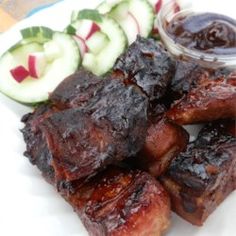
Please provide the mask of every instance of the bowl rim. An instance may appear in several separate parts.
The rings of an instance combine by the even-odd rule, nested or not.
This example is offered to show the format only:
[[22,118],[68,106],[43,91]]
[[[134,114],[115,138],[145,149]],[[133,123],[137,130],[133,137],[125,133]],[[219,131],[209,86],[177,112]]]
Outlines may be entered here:
[[[168,34],[165,29],[165,24],[169,22],[175,17],[178,15],[189,14],[194,14],[197,12],[190,6],[186,6],[188,7],[176,12],[173,11],[176,1],[172,0],[170,0],[163,5],[161,9],[157,15],[157,22],[156,20],[158,30],[162,41],[169,51],[176,56],[181,56],[202,62],[203,64],[206,63],[214,63],[215,66],[235,66],[236,68],[236,54],[219,54],[209,53],[203,52],[199,50],[190,49],[180,44],[175,42]],[[171,17],[167,22],[166,15],[168,14],[170,15],[172,13]],[[205,13],[207,12],[202,12],[200,11],[196,13]],[[173,53],[173,51],[177,52],[178,53]]]

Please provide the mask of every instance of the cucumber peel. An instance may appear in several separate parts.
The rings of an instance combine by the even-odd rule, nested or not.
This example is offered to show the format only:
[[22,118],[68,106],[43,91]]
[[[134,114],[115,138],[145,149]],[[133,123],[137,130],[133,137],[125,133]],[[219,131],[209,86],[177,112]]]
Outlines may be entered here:
[[[11,48],[11,49],[4,53],[0,59],[0,91],[9,97],[19,102],[26,104],[33,104],[45,101],[48,99],[49,93],[53,92],[53,91],[62,80],[77,70],[80,63],[80,56],[79,49],[74,39],[69,35],[64,33],[54,32],[51,36],[51,31],[45,30],[42,31],[40,26],[36,31],[36,26],[34,30],[23,31],[24,38],[18,43]],[[9,71],[18,66],[23,66],[28,69],[29,55],[34,54],[40,52],[44,52],[48,59],[45,71],[39,79],[28,77],[20,83],[16,82]]]

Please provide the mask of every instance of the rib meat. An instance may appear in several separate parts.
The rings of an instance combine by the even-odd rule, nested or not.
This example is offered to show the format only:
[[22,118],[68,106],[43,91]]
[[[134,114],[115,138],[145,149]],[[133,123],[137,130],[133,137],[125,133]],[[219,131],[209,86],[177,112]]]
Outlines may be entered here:
[[64,196],[78,214],[86,227],[90,235],[97,236],[160,236],[169,227],[170,209],[170,204],[168,195],[157,181],[147,173],[137,170],[126,170],[118,168],[110,167],[108,169],[96,176],[79,188],[72,194]]
[[79,107],[85,107],[90,101],[90,100],[95,98],[98,99],[106,95],[107,92],[111,93],[111,91],[105,89],[105,87],[109,90],[109,86],[108,79],[114,79],[109,75],[107,80],[100,77],[96,77],[91,73],[85,70],[81,69],[61,82],[58,86],[50,96],[50,100],[52,104],[60,109],[74,108]]
[[135,84],[148,96],[150,101],[153,101],[160,98],[165,94],[167,87],[171,81],[175,68],[175,64],[171,58],[169,54],[163,47],[160,43],[158,43],[153,39],[146,39],[139,36],[138,35],[137,39],[128,49],[121,57],[119,57],[114,67],[114,72],[122,74],[124,77],[124,82],[127,84]]
[[176,63],[176,67],[175,74],[172,79],[170,87],[175,99],[177,98],[177,99],[181,98],[184,94],[186,94],[192,89],[196,87],[201,81],[209,79],[215,79],[221,77],[225,77],[229,75],[231,71],[230,70],[225,68],[213,69],[209,68],[205,68],[194,62],[190,61],[178,60]]
[[150,125],[147,131],[147,135],[144,146],[138,156],[140,166],[146,170],[152,175],[157,177],[163,174],[166,170],[172,161],[180,152],[184,151],[187,146],[189,138],[188,134],[182,127],[177,125],[165,118],[163,118],[158,122]]
[[215,209],[236,187],[236,138],[229,134],[227,129],[225,129],[225,125],[219,124],[210,124],[201,131],[196,141],[188,145],[186,152],[181,153],[171,164],[166,174],[162,178],[163,183],[171,197],[173,210],[185,219],[195,225],[202,225],[206,219]]
[[[78,102],[71,103],[65,99],[57,100],[66,102],[58,102],[58,107],[54,104],[45,105],[36,109],[34,113],[26,116],[23,120],[26,125],[23,132],[27,146],[26,154],[30,159],[33,164],[40,164],[39,169],[44,170],[45,162],[50,163],[49,173],[44,175],[47,176],[61,188],[67,187],[71,181],[76,180],[83,179],[94,174],[114,162],[119,161],[127,157],[135,156],[139,152],[143,145],[146,134],[147,124],[147,108],[148,104],[146,96],[141,93],[139,89],[132,85],[127,87],[119,80],[110,78],[99,80],[102,85],[101,87],[97,85],[97,77],[89,78],[89,83],[93,85],[88,87],[92,98],[83,99],[81,94],[81,103],[76,100]],[[83,81],[84,76],[84,72],[82,71],[66,81],[68,82],[77,80],[77,88],[85,86],[85,82],[80,86],[80,81]],[[75,106],[74,108],[68,108]]]
[[174,104],[171,109],[167,112],[167,116],[179,124],[189,124],[205,122],[213,121],[219,119],[233,118],[236,117],[236,80],[233,74],[225,78],[219,78],[215,80],[205,80],[201,83],[195,88],[191,90],[188,94]]

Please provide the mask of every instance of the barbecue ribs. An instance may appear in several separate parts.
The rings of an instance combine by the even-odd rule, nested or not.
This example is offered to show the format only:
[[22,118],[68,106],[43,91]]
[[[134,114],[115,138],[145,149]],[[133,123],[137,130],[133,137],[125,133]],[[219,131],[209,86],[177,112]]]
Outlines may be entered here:
[[222,77],[214,80],[203,80],[197,87],[193,89],[186,95],[181,99],[174,104],[171,109],[167,112],[167,116],[171,119],[179,124],[191,124],[195,123],[208,122],[220,119],[232,118],[236,118],[236,82],[235,75],[231,74],[226,78]]
[[229,126],[226,130],[226,125],[217,123],[219,124],[209,124],[200,132],[196,141],[188,145],[186,152],[181,153],[171,164],[166,174],[162,177],[162,181],[166,189],[170,194],[172,202],[172,209],[178,214],[191,223],[197,225],[202,225],[206,219],[215,209],[236,187],[236,138],[229,133]]
[[180,152],[184,151],[187,146],[189,138],[188,134],[182,127],[177,125],[165,118],[164,118],[159,121],[150,125],[147,131],[147,134],[144,146],[138,156],[139,165],[146,170],[152,175],[157,177],[163,174],[166,170],[172,161]]
[[231,72],[232,71],[226,68],[213,69],[209,68],[205,68],[199,65],[194,62],[181,60],[176,61],[176,68],[175,73],[171,81],[170,88],[170,90],[173,95],[174,99],[178,99],[182,97],[183,95],[188,93],[191,89],[196,88],[198,85],[202,80],[211,79],[216,79],[220,77],[224,77],[228,76]]
[[156,100],[160,98],[165,94],[167,87],[171,81],[175,68],[175,63],[171,58],[169,54],[163,47],[160,43],[158,43],[153,39],[146,39],[138,36],[136,41],[132,44],[124,54],[119,57],[113,69],[116,74],[119,73],[123,75],[125,84],[134,84],[138,86],[148,97],[150,101]]
[[[49,105],[44,105],[36,109],[35,113],[24,116],[23,121],[26,125],[23,131],[24,136],[27,146],[26,156],[29,157],[33,164],[41,163],[39,169],[44,170],[45,162],[50,163],[49,173],[43,173],[48,176],[61,188],[68,187],[70,181],[82,179],[89,177],[114,162],[119,161],[127,157],[135,156],[142,148],[146,136],[147,122],[147,110],[148,104],[146,96],[142,94],[138,88],[132,85],[128,86],[124,85],[120,80],[107,78],[99,81],[96,76],[87,75],[86,71],[81,71],[66,80],[67,83],[76,84],[76,89],[82,89],[87,86],[90,96],[85,98],[81,92],[75,102],[70,103],[73,99],[67,100],[65,96],[73,96],[73,93],[69,94],[67,90],[63,90],[65,93],[64,97],[52,94],[52,98],[57,97],[58,104],[54,98]],[[88,81],[83,81],[86,76],[90,77]]]
[[64,196],[78,214],[86,227],[90,235],[97,236],[160,236],[169,227],[170,209],[170,203],[168,195],[157,181],[147,173],[137,170],[127,170],[114,167],[108,167],[105,171],[99,174],[86,183],[81,187],[75,189],[74,193]]

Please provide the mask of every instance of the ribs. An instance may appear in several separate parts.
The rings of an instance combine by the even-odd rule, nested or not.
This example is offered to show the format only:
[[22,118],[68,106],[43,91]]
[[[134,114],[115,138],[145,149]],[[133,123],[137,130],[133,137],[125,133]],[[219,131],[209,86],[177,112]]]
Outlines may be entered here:
[[232,74],[225,78],[223,77],[213,80],[203,80],[197,87],[193,89],[186,95],[181,99],[174,104],[171,109],[167,112],[167,116],[171,119],[179,124],[191,124],[195,123],[208,122],[220,119],[232,118],[236,118],[236,82],[235,75]]
[[188,93],[191,89],[196,88],[201,81],[208,79],[216,79],[220,77],[224,77],[228,76],[231,72],[231,70],[226,68],[210,69],[212,68],[205,68],[194,62],[190,61],[178,60],[176,63],[176,70],[171,82],[170,87],[171,92],[174,99],[178,99],[182,97],[183,95]]
[[138,156],[139,165],[146,170],[152,175],[157,177],[163,174],[166,170],[172,161],[180,152],[184,151],[187,146],[189,138],[188,134],[182,127],[177,125],[165,118],[164,118],[159,121],[150,125],[147,131],[147,135],[146,137],[144,146]]
[[[59,192],[76,211],[86,227],[90,235],[97,236],[153,236],[160,236],[168,227],[170,223],[170,201],[168,195],[160,184],[152,177],[147,173],[137,170],[130,170],[119,167],[110,166],[105,170],[87,180],[80,181],[76,180],[71,181],[69,186],[70,190],[65,192],[63,188],[58,188]],[[32,131],[25,134],[29,136],[28,145],[32,145],[31,161],[41,170],[43,175],[47,181],[58,187],[55,178],[55,169],[51,159],[51,150],[42,139],[41,135],[33,140]],[[28,115],[24,117],[24,122],[32,122],[28,128],[33,128],[33,122],[41,122],[43,116],[48,117],[52,110],[48,105],[43,105],[36,110],[34,114]],[[73,115],[70,119],[75,120],[76,124],[84,121]],[[63,148],[67,143],[57,143],[56,148]],[[90,129],[90,123],[88,123],[88,116],[85,120],[88,129]],[[92,161],[93,156],[87,165],[92,169]],[[99,137],[103,143],[109,137]],[[68,109],[63,112],[72,112],[77,110]],[[55,112],[52,116],[57,116],[62,113]],[[53,126],[51,123],[51,127],[47,127],[49,133]],[[63,165],[63,173],[66,169],[66,165]],[[62,129],[66,124],[68,122],[63,122]],[[55,134],[57,138],[60,128]],[[75,142],[70,139],[71,145]],[[50,116],[50,119],[55,119]]]
[[228,131],[232,129],[224,128],[228,125],[220,124],[209,124],[200,132],[196,141],[189,144],[186,151],[180,154],[171,164],[166,174],[162,177],[162,181],[166,189],[170,194],[172,202],[172,209],[178,214],[188,221],[195,225],[202,225],[207,218],[215,209],[236,187],[236,138],[229,133]]
[[170,209],[170,204],[168,195],[160,184],[152,177],[147,173],[137,170],[127,170],[114,167],[108,167],[105,171],[99,174],[86,183],[81,187],[75,189],[74,193],[64,196],[81,218],[90,235],[97,236],[160,236],[169,227]]
[[82,69],[68,77],[61,82],[53,92],[50,96],[50,100],[52,104],[53,104],[61,110],[70,108],[83,107],[90,101],[90,99],[94,97],[98,91],[101,91],[103,87],[107,84],[107,81],[99,77],[96,77],[91,73]]
[[116,74],[119,73],[123,75],[124,82],[127,84],[134,84],[138,86],[148,97],[150,101],[153,101],[161,98],[165,94],[167,87],[171,81],[175,68],[175,63],[171,58],[169,54],[163,47],[160,43],[158,43],[153,39],[146,39],[138,36],[136,41],[132,44],[124,54],[119,57],[113,69]]
[[74,100],[72,99],[67,100],[65,96],[72,96],[73,93],[69,94],[67,90],[63,96],[51,94],[52,99],[56,97],[58,102],[54,99],[48,105],[44,105],[36,109],[34,113],[24,117],[23,121],[26,125],[23,131],[24,136],[27,146],[26,156],[30,158],[31,162],[36,165],[39,161],[39,169],[45,170],[45,162],[50,163],[49,173],[43,175],[48,175],[50,182],[55,182],[58,188],[70,188],[70,182],[74,180],[82,180],[95,174],[110,164],[121,160],[127,157],[135,156],[141,149],[145,140],[147,125],[147,110],[148,104],[146,96],[142,94],[138,88],[132,85],[128,86],[124,85],[121,80],[107,78],[99,81],[95,76],[90,76],[88,81],[84,81],[87,72],[82,71],[66,80],[67,83],[76,84],[77,89],[82,89],[87,86],[89,92],[87,97],[80,93],[76,98],[76,102],[69,102]]

